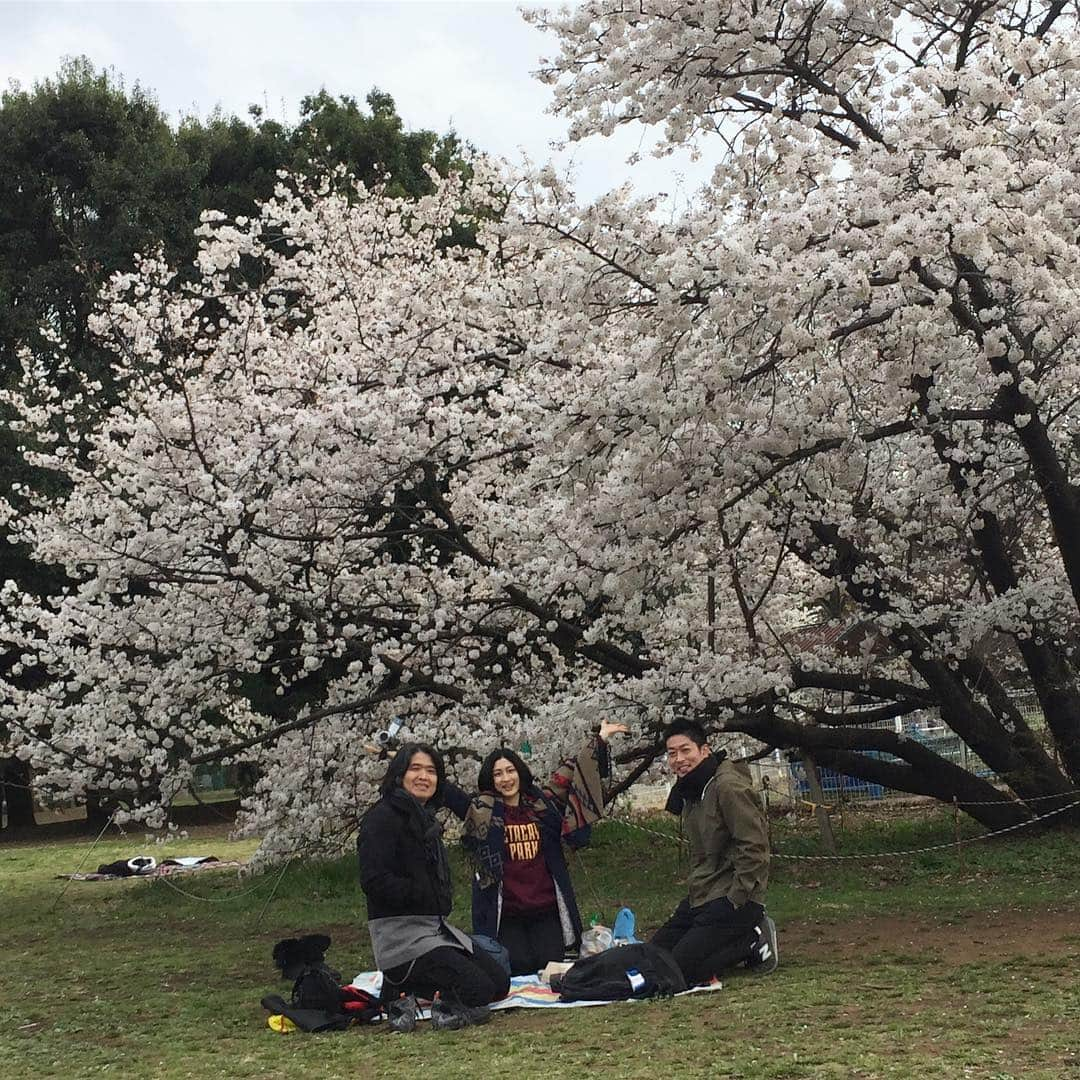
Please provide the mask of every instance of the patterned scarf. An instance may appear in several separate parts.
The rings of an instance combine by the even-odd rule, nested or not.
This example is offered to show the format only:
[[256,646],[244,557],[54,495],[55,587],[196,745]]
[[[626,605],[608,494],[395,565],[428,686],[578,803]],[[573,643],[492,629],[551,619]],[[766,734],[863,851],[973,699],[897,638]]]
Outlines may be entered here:
[[389,797],[393,804],[406,810],[410,831],[423,842],[427,862],[434,872],[439,892],[441,898],[448,899],[452,897],[449,865],[445,846],[442,842],[443,827],[430,803],[422,804],[401,787],[393,789]]

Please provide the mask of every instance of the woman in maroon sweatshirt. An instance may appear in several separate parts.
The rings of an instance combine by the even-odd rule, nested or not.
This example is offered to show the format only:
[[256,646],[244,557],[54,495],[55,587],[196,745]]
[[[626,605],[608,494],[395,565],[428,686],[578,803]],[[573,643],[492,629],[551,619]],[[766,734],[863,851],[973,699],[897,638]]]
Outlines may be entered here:
[[464,843],[475,865],[472,906],[473,932],[495,938],[509,950],[512,975],[537,972],[552,960],[561,960],[567,948],[577,948],[583,927],[562,847],[563,830],[573,831],[602,817],[604,802],[601,776],[608,773],[606,741],[611,734],[628,731],[625,725],[602,723],[597,736],[589,740],[576,756],[565,760],[542,787],[536,783],[527,764],[512,749],[501,747],[492,751],[482,763],[478,779],[479,794],[471,796],[448,783],[444,804],[465,822]]

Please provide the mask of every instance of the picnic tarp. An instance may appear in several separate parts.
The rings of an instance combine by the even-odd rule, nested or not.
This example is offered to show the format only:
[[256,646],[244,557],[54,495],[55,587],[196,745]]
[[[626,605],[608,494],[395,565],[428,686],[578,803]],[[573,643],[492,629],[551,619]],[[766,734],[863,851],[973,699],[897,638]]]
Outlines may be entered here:
[[[586,1001],[564,1002],[559,999],[559,994],[533,975],[512,977],[510,990],[506,997],[491,1004],[491,1010],[519,1008],[565,1009],[614,1004],[619,1002],[607,1001]],[[351,984],[378,997],[382,986],[382,973],[378,971],[368,971],[358,974]],[[722,988],[722,983],[715,978],[710,984],[694,987],[678,995],[715,991]],[[423,1009],[418,1014],[418,1019],[425,1020],[430,1018],[429,1010]]]
[[238,868],[246,865],[240,861],[218,859],[213,856],[183,856],[164,860],[145,872],[124,875],[95,872],[83,873],[57,874],[57,878],[79,881],[110,881],[144,879],[194,873],[202,870]]

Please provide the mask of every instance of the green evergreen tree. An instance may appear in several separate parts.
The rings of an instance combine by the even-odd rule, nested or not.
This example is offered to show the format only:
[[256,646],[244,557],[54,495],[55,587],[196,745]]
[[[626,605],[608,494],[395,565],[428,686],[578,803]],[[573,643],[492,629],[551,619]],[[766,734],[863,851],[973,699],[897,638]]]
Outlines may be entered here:
[[[106,398],[117,391],[109,379],[109,360],[87,330],[98,289],[111,273],[132,268],[135,253],[162,247],[172,263],[181,268],[196,254],[194,231],[203,210],[217,209],[232,217],[253,215],[258,203],[271,195],[281,170],[304,171],[344,164],[349,172],[368,184],[387,178],[393,193],[413,197],[431,189],[424,167],[430,164],[443,174],[461,165],[462,148],[456,136],[406,130],[390,95],[374,89],[368,94],[366,112],[349,96],[334,97],[323,90],[302,99],[300,121],[292,127],[264,118],[261,108],[251,106],[248,119],[215,114],[206,119],[188,118],[172,128],[151,93],[138,86],[126,87],[120,79],[82,57],[67,61],[54,78],[0,94],[0,384],[9,385],[19,377],[21,351],[28,350],[39,363],[49,364],[56,351],[43,332],[58,336],[73,367],[102,381]],[[0,490],[18,506],[17,490],[47,490],[58,481],[29,466],[19,449],[28,439],[11,432],[11,417],[0,412]],[[0,580],[12,579],[38,594],[53,592],[63,583],[58,568],[38,565],[27,552],[8,543],[0,528]],[[6,803],[8,827],[33,825],[28,768],[16,759],[0,760],[0,804]],[[12,678],[18,654],[0,644],[0,680]]]

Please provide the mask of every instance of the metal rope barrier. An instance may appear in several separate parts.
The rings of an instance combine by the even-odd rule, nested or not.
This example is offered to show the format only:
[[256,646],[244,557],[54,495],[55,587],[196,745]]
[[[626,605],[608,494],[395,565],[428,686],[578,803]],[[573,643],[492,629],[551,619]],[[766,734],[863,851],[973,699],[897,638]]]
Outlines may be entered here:
[[[901,857],[942,850],[955,849],[966,845],[1000,836],[1035,824],[1080,806],[1080,799],[1070,804],[1021,822],[973,837],[913,849],[845,855],[795,855],[772,851],[771,858],[793,861],[847,861]],[[671,834],[649,828],[623,818],[610,817],[605,820],[656,836],[662,837],[678,844],[687,844],[686,840]]]
[[[979,800],[957,799],[957,803],[961,809],[968,807],[1011,805],[1023,807],[1033,803],[1064,799],[1073,796],[1080,796],[1080,789],[1070,789],[1060,793],[1026,798],[1006,797],[996,800]],[[793,796],[787,792],[769,786],[769,795],[785,799],[792,806],[806,806],[813,810],[822,809],[829,811],[837,808],[835,803],[819,803],[801,796]],[[952,806],[933,796],[922,796],[931,800],[925,807],[905,804],[904,809],[933,809],[939,806]],[[863,807],[869,804],[867,800],[850,800],[846,805]],[[917,793],[907,793],[913,795]]]
[[[230,893],[223,897],[213,897],[199,895],[181,887],[171,880],[169,875],[158,875],[149,879],[155,884],[159,882],[190,899],[211,903],[227,903],[256,892],[263,888],[269,878],[265,877],[252,886],[237,892]],[[295,855],[285,862],[275,884],[267,903],[272,899]]]
[[155,876],[150,879],[154,884],[162,883],[187,898],[210,903],[226,903],[258,891],[266,884],[266,879],[260,881],[253,886],[235,893],[231,893],[223,897],[211,897],[198,895],[180,887],[167,876]]

